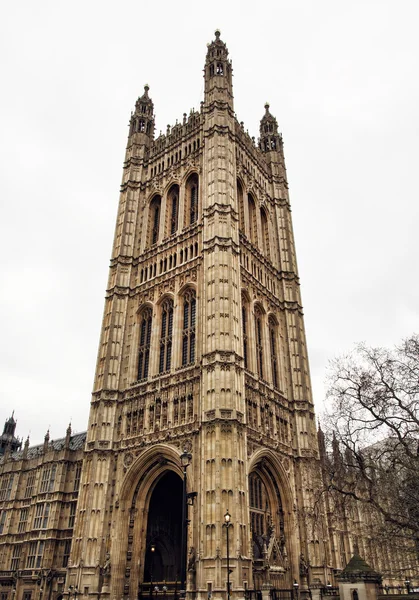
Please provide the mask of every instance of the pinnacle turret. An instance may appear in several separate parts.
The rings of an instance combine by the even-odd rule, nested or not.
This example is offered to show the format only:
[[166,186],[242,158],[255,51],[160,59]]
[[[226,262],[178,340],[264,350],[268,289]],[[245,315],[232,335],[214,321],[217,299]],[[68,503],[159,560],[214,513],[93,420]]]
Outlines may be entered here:
[[215,32],[215,39],[207,47],[207,52],[204,71],[205,83],[205,103],[207,106],[216,101],[227,104],[233,109],[232,76],[232,64],[228,57],[228,50],[226,45],[220,38],[220,32],[217,28]]
[[154,105],[148,93],[150,88],[145,83],[143,95],[137,99],[134,113],[132,113],[130,123],[130,137],[134,134],[142,134],[146,136],[151,140],[154,138]]
[[260,149],[264,152],[280,151],[282,140],[281,136],[278,132],[278,126],[276,118],[269,111],[270,106],[268,102],[265,105],[265,113],[260,122]]
[[21,446],[21,442],[15,435],[16,426],[17,422],[14,418],[14,411],[11,416],[6,421],[4,427],[3,433],[0,437],[0,455],[4,454],[7,448],[12,452],[18,450]]

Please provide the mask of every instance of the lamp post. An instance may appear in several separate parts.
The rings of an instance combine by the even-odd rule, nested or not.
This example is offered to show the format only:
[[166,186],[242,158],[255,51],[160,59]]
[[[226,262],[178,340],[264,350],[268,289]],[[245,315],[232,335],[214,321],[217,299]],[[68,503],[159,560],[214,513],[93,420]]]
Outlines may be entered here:
[[150,549],[150,555],[151,553],[150,560],[150,595],[149,593],[150,599],[152,598],[153,584],[153,572],[154,564],[155,548],[155,544],[151,544]]
[[298,580],[294,580],[293,587],[295,598],[295,600],[298,600],[298,595],[299,585],[297,581]]
[[187,551],[187,534],[188,514],[187,491],[186,481],[187,468],[190,464],[192,455],[185,450],[180,457],[181,464],[183,471],[183,481],[182,504],[182,522],[181,541],[181,545],[180,586],[180,598],[183,599],[186,597],[186,573]]
[[406,579],[404,582],[405,586],[406,586],[407,594],[411,593],[410,592],[410,580]]
[[231,523],[231,516],[229,513],[228,508],[224,516],[224,521],[226,529],[226,540],[227,562],[227,600],[230,600],[230,576],[229,553],[229,527]]

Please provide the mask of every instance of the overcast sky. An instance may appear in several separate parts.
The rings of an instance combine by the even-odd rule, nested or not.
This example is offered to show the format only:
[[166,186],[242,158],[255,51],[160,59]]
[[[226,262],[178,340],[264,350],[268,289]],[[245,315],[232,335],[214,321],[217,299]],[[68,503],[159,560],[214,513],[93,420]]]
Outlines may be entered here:
[[320,412],[325,393],[324,381],[328,360],[352,348],[359,340],[374,345],[392,345],[418,329],[419,290],[418,271],[419,186],[418,182],[419,136],[419,2],[398,0],[221,2],[67,1],[23,0],[0,4],[1,95],[0,100],[1,297],[0,426],[14,409],[18,435],[40,443],[49,426],[52,440],[63,436],[70,419],[75,432],[86,429],[130,113],[146,82],[155,105],[157,133],[199,104],[203,96],[203,68],[207,44],[218,26],[233,60],[235,111],[251,134],[256,136],[267,99],[283,133],[315,402]]

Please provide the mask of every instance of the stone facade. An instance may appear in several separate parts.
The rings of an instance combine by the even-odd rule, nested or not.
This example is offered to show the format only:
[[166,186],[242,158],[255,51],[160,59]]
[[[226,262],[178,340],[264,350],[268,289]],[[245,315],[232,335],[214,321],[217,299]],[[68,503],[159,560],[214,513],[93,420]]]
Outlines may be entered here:
[[[259,145],[250,138],[234,114],[231,60],[218,32],[209,46],[205,64],[205,95],[201,107],[154,140],[154,108],[147,85],[131,118],[90,417],[81,490],[68,581],[114,598],[135,597],[141,584],[149,579],[146,556],[153,538],[147,520],[157,482],[171,471],[181,478],[180,456],[185,447],[193,459],[187,471],[187,490],[198,493],[189,514],[188,549],[193,549],[194,563],[188,586],[201,597],[221,596],[226,588],[226,535],[222,517],[230,509],[230,561],[232,594],[242,596],[245,588],[271,584],[290,588],[300,577],[300,560],[311,563],[313,574],[324,572],[324,541],[315,527],[309,532],[307,517],[314,503],[312,479],[318,467],[318,450],[282,139],[267,104],[261,121]],[[105,585],[95,566],[104,564],[108,554],[112,568]],[[157,552],[162,560],[164,541],[156,534]],[[172,565],[171,579],[179,565]]]
[[63,593],[71,546],[82,467],[83,453],[86,437],[86,433],[71,435],[69,426],[66,437],[52,442],[46,434],[43,445],[29,447],[29,439],[25,444],[23,450],[10,453],[8,448],[0,463],[0,592],[2,600],[37,600],[57,598]]
[[[48,600],[67,594],[72,598],[137,598],[154,587],[179,590],[181,574],[182,479],[185,474],[189,508],[187,534],[187,585],[189,598],[226,598],[228,535],[231,597],[242,598],[247,589],[299,588],[300,592],[333,580],[334,569],[343,567],[354,549],[351,534],[342,515],[335,523],[330,515],[330,504],[316,502],[322,474],[312,397],[282,137],[267,104],[262,117],[258,144],[247,133],[234,114],[231,60],[218,31],[208,49],[204,69],[205,95],[200,107],[155,139],[154,106],[146,85],[131,117],[107,292],[87,434],[31,449],[3,457],[0,487],[13,471],[21,482],[0,507],[7,517],[1,540],[0,581],[21,600],[35,600],[48,590]],[[47,503],[51,505],[41,534],[32,524],[39,518]],[[54,485],[44,489],[44,476],[56,464]],[[23,493],[31,472],[35,474],[34,496]],[[42,542],[43,553],[29,559],[29,545]],[[28,527],[20,533],[21,513],[28,508]],[[181,454],[190,456],[190,465],[182,471]],[[13,562],[14,547],[21,546],[20,562]],[[227,508],[232,518],[228,529],[223,524]],[[78,483],[84,442],[83,466],[79,492]],[[25,584],[15,586],[22,570]],[[71,556],[63,553],[72,539]],[[69,524],[69,509],[76,522]]]

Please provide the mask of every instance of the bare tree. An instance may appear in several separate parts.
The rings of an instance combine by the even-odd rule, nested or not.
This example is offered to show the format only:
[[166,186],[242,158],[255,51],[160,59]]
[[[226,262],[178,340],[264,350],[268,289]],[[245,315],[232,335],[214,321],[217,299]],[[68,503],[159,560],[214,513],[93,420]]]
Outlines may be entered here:
[[417,564],[419,545],[419,336],[413,335],[393,349],[371,348],[361,343],[353,353],[332,361],[329,374],[328,409],[324,422],[326,445],[329,451],[324,454],[325,481],[328,492],[334,494],[338,503],[346,502],[363,507],[363,513],[368,515],[366,522],[369,538],[374,537],[376,543],[382,540],[391,541],[393,547],[411,551],[410,559],[405,564],[407,570],[412,569],[412,563]]

